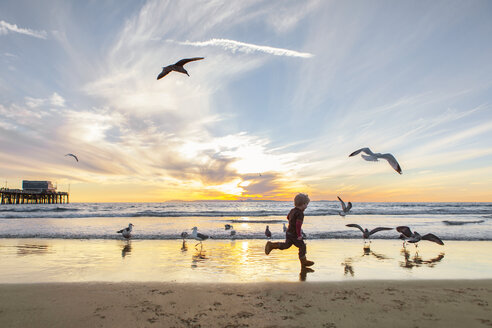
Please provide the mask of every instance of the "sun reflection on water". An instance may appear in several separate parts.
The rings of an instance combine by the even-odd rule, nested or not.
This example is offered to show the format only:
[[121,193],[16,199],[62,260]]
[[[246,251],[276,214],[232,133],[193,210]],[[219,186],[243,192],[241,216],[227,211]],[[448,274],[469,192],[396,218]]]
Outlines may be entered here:
[[290,281],[304,280],[309,281],[337,281],[349,279],[475,279],[492,278],[492,261],[489,255],[492,248],[492,242],[485,241],[475,242],[447,241],[445,246],[424,244],[417,249],[410,247],[402,249],[400,241],[393,240],[376,240],[367,248],[358,240],[307,240],[307,258],[314,261],[313,272],[301,269],[295,247],[283,251],[275,250],[267,257],[264,252],[265,240],[207,240],[195,246],[195,240],[74,240],[52,239],[0,239],[0,255],[3,261],[0,273],[0,282],[8,283],[19,282],[123,281],[227,282]]

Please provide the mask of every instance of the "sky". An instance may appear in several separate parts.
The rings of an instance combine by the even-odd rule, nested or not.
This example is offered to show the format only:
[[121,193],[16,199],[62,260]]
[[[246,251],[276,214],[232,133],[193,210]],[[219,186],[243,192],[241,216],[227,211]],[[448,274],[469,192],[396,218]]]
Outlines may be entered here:
[[[52,180],[61,191],[70,191],[72,202],[145,202],[212,199],[235,200],[253,199],[290,200],[299,192],[307,193],[312,200],[335,200],[337,195],[348,201],[492,201],[492,36],[492,1],[289,1],[226,0],[194,1],[8,1],[0,2],[0,186],[20,189],[22,180]],[[399,175],[385,161],[371,162],[347,155],[362,147],[396,156],[404,174]],[[206,57],[185,66],[190,76],[174,72],[159,80],[155,80],[163,67],[189,57]],[[79,162],[65,155],[75,153]]]

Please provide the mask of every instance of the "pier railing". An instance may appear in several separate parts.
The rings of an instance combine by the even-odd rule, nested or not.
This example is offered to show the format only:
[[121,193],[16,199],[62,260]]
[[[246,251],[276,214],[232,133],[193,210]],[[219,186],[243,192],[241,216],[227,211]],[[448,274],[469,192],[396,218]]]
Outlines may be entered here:
[[34,192],[32,191],[26,191],[18,189],[14,189],[0,188],[1,204],[58,204],[69,203],[69,193],[65,192],[47,191]]

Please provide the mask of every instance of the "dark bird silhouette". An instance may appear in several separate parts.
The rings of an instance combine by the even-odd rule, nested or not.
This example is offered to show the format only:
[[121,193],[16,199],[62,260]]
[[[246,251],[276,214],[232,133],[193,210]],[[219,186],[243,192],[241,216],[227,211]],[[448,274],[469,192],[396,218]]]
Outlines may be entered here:
[[265,232],[265,236],[268,238],[271,238],[272,235],[270,229],[269,231],[269,227],[267,224]]
[[417,232],[415,230],[412,234],[412,232],[410,228],[406,226],[399,226],[395,229],[402,234],[398,237],[403,240],[404,240],[404,244],[405,246],[405,242],[414,243],[417,248],[417,243],[421,240],[426,240],[434,242],[440,245],[444,245],[443,241],[440,238],[435,235],[431,233],[426,234],[422,236]]
[[73,153],[69,153],[64,156],[70,156],[74,158],[77,162],[79,161],[76,155],[72,154]]
[[364,160],[369,161],[377,161],[381,158],[387,160],[390,165],[394,170],[400,174],[402,174],[402,171],[400,166],[396,159],[392,154],[388,153],[383,154],[379,153],[373,153],[370,149],[366,147],[367,148],[362,148],[353,152],[348,156],[351,157],[357,155],[362,152],[363,152],[368,155],[365,155],[361,154],[361,156]]
[[349,227],[358,228],[363,234],[364,241],[367,239],[369,239],[371,235],[376,233],[380,231],[391,230],[394,228],[380,227],[378,227],[369,231],[367,228],[363,229],[360,225],[356,224],[348,224],[345,226]]
[[204,57],[196,57],[192,58],[182,59],[174,64],[164,67],[163,68],[162,72],[158,75],[157,80],[161,79],[172,71],[180,72],[189,76],[188,72],[184,69],[184,65],[190,62],[204,59]]

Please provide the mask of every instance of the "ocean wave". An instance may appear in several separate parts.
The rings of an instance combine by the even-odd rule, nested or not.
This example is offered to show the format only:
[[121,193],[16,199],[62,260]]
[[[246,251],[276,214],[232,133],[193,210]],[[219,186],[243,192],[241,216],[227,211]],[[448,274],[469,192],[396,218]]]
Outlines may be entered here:
[[485,222],[484,220],[468,221],[456,221],[444,220],[442,222],[448,225],[459,225],[472,224],[476,224]]
[[[77,209],[70,209],[58,208],[60,209],[42,210],[18,210],[0,211],[0,219],[45,218],[86,218],[109,217],[210,217],[264,217],[281,216],[285,218],[287,211],[214,211],[202,212],[168,211],[164,212],[152,211],[145,211],[133,213],[131,212],[120,212],[108,210],[101,210],[88,212]],[[487,214],[480,211],[471,212],[469,211],[443,211],[439,210],[405,211],[381,211],[369,210],[365,211],[350,212],[346,217],[355,216],[370,215],[393,216],[402,216],[411,215],[415,216],[430,215],[478,215]],[[339,216],[338,211],[319,211],[307,213],[304,215],[313,217],[324,216]],[[492,218],[487,216],[482,216],[485,218]]]
[[[80,211],[80,209],[76,208],[66,208],[62,207],[50,208],[34,208],[18,207],[14,207],[4,208],[0,207],[0,213],[9,212],[20,213],[35,213],[40,212],[38,213],[55,212],[69,212]],[[1,213],[0,215],[2,218]]]

